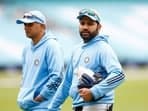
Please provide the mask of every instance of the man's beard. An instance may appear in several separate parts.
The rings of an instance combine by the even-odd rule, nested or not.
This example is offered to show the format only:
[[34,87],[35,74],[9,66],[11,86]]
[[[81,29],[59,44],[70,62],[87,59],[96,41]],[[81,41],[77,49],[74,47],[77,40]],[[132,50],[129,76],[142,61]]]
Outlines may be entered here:
[[93,32],[92,33],[87,30],[82,30],[84,31],[79,32],[82,39],[83,39],[84,43],[86,43],[93,39],[97,34],[98,36],[98,29],[97,29]]

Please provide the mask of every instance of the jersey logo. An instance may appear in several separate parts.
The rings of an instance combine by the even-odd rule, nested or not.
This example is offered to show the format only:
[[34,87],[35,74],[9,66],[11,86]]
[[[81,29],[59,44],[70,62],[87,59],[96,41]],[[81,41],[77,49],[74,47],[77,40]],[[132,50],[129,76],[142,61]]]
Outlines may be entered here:
[[90,59],[89,57],[85,57],[84,62],[84,63],[88,63]]
[[39,59],[35,59],[34,61],[34,65],[37,66],[39,65]]

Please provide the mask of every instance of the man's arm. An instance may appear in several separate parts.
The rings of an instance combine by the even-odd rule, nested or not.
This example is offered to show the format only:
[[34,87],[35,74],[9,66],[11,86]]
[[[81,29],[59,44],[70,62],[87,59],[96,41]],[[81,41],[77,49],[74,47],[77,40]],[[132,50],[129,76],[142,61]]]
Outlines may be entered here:
[[107,93],[113,90],[123,82],[125,78],[125,75],[124,74],[121,66],[116,55],[110,46],[107,45],[102,52],[100,58],[102,66],[106,71],[107,75],[107,77],[98,84],[94,85],[95,86],[90,89],[95,100],[96,99],[97,99],[103,96]]
[[45,60],[47,64],[48,68],[48,73],[49,71],[47,83],[44,86],[40,93],[39,97],[43,97],[45,99],[51,99],[55,93],[62,81],[63,76],[64,62],[63,55],[61,50],[59,46],[55,40],[51,40],[48,42],[48,46],[46,50]]
[[64,102],[69,95],[69,92],[72,81],[72,76],[73,76],[71,72],[72,72],[72,68],[70,64],[67,68],[65,77],[63,81],[57,91],[51,102],[48,107],[48,110],[51,111],[56,111],[60,110],[60,107]]

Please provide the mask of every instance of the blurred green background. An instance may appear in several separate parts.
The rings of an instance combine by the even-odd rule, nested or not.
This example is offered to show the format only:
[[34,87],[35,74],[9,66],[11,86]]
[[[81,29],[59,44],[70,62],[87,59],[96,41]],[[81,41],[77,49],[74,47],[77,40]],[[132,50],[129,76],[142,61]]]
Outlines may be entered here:
[[[128,67],[130,68],[124,68],[126,76],[126,81],[120,86],[116,89],[116,94],[115,98],[114,111],[148,111],[148,106],[147,108],[148,102],[148,67],[137,68],[133,67]],[[16,100],[19,89],[18,89],[21,77],[20,72],[11,72],[2,71],[4,72],[0,72],[0,111],[20,111],[20,110],[17,105]],[[71,102],[71,98],[68,98],[62,106],[62,111],[72,111]]]

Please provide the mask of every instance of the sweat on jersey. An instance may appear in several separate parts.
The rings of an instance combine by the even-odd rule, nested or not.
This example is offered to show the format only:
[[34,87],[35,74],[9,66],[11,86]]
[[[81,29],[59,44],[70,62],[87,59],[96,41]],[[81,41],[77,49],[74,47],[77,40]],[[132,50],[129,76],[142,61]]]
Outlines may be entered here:
[[[21,109],[25,110],[26,111],[31,111],[37,109],[47,109],[47,104],[49,104],[58,87],[60,84],[61,83],[63,74],[62,74],[64,63],[63,54],[61,50],[61,48],[54,36],[48,33],[49,34],[45,34],[42,38],[36,45],[30,44],[28,46],[24,48],[23,55],[23,62],[22,60],[23,72],[22,76],[21,87],[18,96],[17,101]],[[34,101],[34,98],[39,94],[44,97],[44,101],[42,102],[38,102]]]
[[[84,43],[78,46],[73,53],[70,62],[69,62],[65,77],[58,90],[54,97],[52,102],[49,104],[48,109],[50,111],[56,111],[60,110],[60,107],[68,96],[70,95],[73,101],[73,107],[81,106],[85,106],[94,104],[113,103],[114,103],[114,89],[122,83],[124,79],[125,78],[120,64],[117,58],[117,57],[111,47],[108,43],[108,36],[97,36],[87,43]],[[77,74],[74,73],[74,70],[81,66],[87,68],[93,71],[94,72],[100,73],[103,77],[103,79],[100,83],[95,85],[90,89],[92,93],[94,100],[90,102],[85,102],[78,92],[78,86],[77,88],[78,83],[78,79]]]

